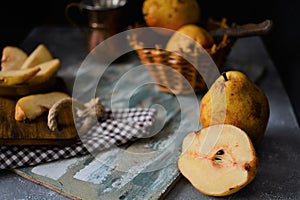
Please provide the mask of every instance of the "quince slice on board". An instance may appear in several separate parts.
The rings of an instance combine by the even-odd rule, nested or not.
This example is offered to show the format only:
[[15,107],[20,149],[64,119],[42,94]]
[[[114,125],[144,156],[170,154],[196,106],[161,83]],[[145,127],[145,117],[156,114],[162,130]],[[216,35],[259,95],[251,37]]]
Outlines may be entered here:
[[45,93],[29,95],[21,98],[17,101],[15,108],[15,120],[20,121],[29,120],[33,120],[35,119],[51,108],[56,102],[64,98],[70,97],[69,96],[69,95],[63,92],[54,91],[54,92]]

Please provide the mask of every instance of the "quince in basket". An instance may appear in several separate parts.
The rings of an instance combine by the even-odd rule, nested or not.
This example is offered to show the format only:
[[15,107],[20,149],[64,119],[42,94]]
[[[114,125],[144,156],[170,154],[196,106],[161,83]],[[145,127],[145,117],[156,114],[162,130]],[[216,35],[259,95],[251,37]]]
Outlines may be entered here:
[[26,85],[30,85],[39,84],[45,82],[51,78],[60,67],[60,59],[54,58],[48,49],[44,44],[39,44],[33,51],[29,56],[28,54],[21,49],[17,47],[11,46],[7,46],[3,49],[2,54],[1,62],[0,81],[1,86]]
[[166,46],[166,50],[173,51],[180,51],[181,48],[184,52],[188,52],[196,42],[206,49],[210,48],[214,43],[214,39],[210,33],[204,28],[200,26],[193,24],[187,24],[178,29],[171,37],[168,41],[168,42]]

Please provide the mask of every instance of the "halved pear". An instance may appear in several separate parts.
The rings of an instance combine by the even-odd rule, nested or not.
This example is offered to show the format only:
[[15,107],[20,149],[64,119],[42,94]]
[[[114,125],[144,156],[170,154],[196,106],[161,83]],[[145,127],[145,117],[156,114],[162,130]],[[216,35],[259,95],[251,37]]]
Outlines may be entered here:
[[23,69],[4,71],[0,71],[0,85],[5,85],[7,86],[21,84],[25,83],[25,82],[37,74],[40,70],[40,68],[38,67],[34,67],[32,68],[27,69]]
[[1,71],[6,71],[20,69],[23,63],[24,63],[28,56],[26,52],[25,52],[21,49],[17,47],[11,46],[7,46],[3,48],[1,62]]
[[36,66],[37,68],[38,66],[41,70],[34,76],[30,79],[28,81],[29,84],[37,84],[42,83],[50,79],[58,70],[60,66],[60,60],[58,59],[52,59],[52,60],[44,62]]
[[258,159],[252,142],[248,135],[241,129],[235,126],[227,124],[221,124],[219,125],[215,125],[204,128],[197,132],[192,132],[185,136],[182,145],[182,152],[178,160],[178,167],[183,176],[187,178],[196,189],[204,194],[212,196],[224,196],[232,194],[238,191],[250,183],[256,175],[258,166]]
[[30,54],[21,67],[21,69],[25,69],[30,68],[42,63],[53,59],[53,57],[49,50],[48,49],[44,44],[39,44],[34,50],[31,54],[30,52]]

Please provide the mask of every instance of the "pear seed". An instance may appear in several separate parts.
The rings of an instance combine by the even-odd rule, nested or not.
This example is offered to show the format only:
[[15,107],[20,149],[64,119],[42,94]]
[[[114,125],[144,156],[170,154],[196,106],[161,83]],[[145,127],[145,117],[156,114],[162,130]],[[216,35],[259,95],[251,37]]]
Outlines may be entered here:
[[245,169],[246,171],[250,171],[251,166],[247,163],[246,165],[245,163]]
[[217,151],[216,155],[223,155],[225,153],[222,149],[218,151]]
[[215,157],[214,160],[216,161],[218,161],[223,160],[219,157]]

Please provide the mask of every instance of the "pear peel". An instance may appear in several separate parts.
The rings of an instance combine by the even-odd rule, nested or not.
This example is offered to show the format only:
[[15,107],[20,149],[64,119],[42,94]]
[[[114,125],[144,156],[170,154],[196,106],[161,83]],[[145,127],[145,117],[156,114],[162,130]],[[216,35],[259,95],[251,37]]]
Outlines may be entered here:
[[[202,193],[211,196],[226,196],[237,192],[253,181],[257,173],[258,165],[258,159],[252,142],[248,135],[241,129],[232,125],[224,124],[220,124],[201,129],[200,131],[187,134],[184,139],[182,145],[182,152],[178,159],[178,167],[183,176],[188,179],[193,186]],[[209,149],[203,148],[207,142],[216,144]]]

